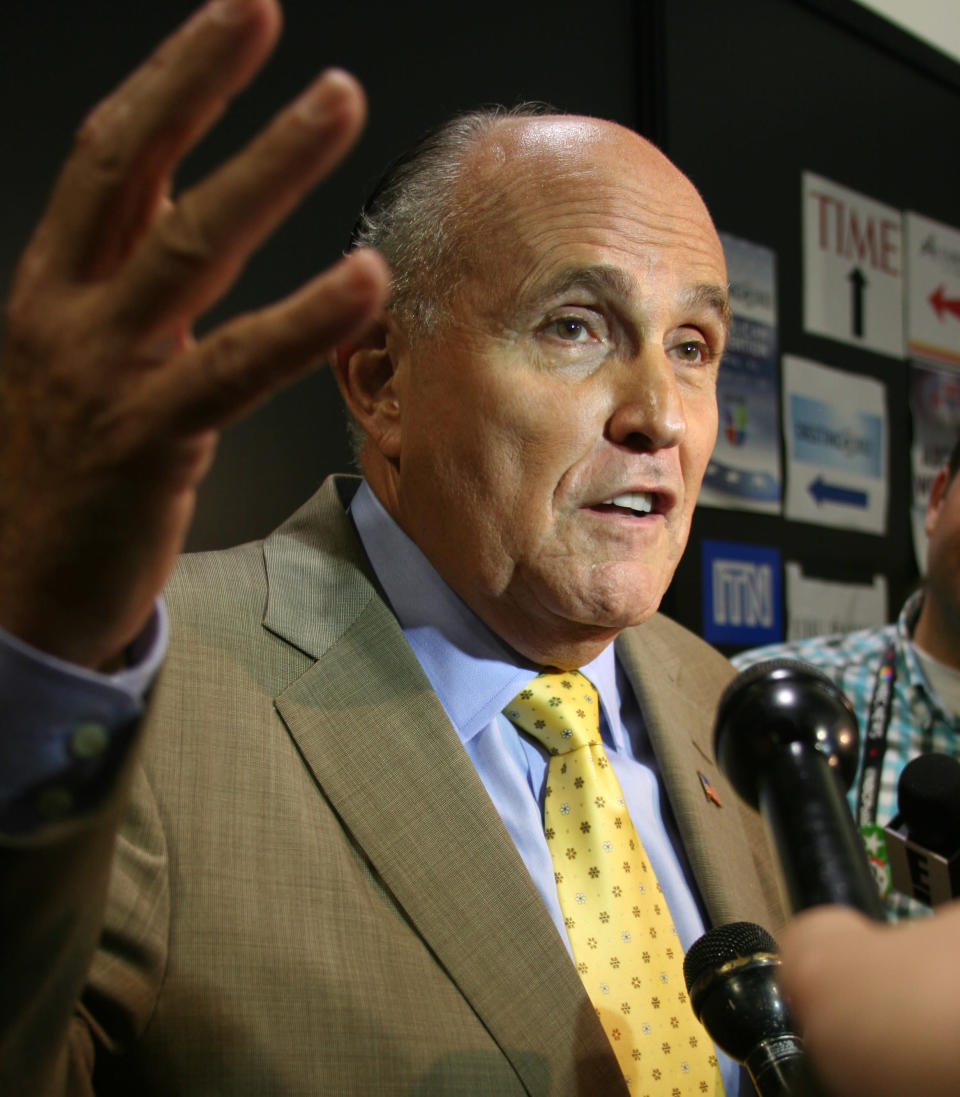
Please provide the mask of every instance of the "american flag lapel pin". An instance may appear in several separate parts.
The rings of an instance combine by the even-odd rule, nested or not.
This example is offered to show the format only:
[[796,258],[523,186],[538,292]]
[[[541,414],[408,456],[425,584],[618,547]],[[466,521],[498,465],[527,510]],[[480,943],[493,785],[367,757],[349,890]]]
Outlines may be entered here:
[[700,780],[703,791],[707,799],[712,802],[718,807],[723,807],[722,803],[716,791],[708,778],[702,771],[698,770],[697,772]]

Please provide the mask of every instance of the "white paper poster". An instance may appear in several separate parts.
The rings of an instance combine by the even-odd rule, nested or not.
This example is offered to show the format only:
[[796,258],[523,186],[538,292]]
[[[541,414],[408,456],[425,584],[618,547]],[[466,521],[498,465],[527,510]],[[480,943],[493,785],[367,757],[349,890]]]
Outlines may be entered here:
[[806,576],[800,563],[786,562],[785,569],[787,613],[787,640],[791,641],[829,634],[879,626],[887,623],[887,584],[884,575],[874,575],[870,585],[829,581]]
[[886,526],[887,500],[888,435],[883,383],[864,376],[851,374],[794,356],[783,356],[783,412],[787,466],[786,517],[829,526],[884,534]]
[[718,376],[717,391],[719,425],[717,441],[703,481],[699,504],[733,509],[780,513],[782,494],[780,451],[775,256],[772,250],[726,234],[721,234],[728,271],[733,318],[727,346]]
[[898,358],[904,357],[903,318],[903,231],[900,211],[807,171],[803,176],[804,290],[804,330]]
[[907,213],[905,219],[907,259],[907,339],[911,356],[960,366],[960,229],[947,226],[914,213]]
[[960,371],[912,362],[910,372],[910,403],[913,422],[911,452],[911,523],[917,570],[922,573],[926,565],[927,537],[924,528],[926,506],[933,480],[939,468],[947,459],[960,433]]

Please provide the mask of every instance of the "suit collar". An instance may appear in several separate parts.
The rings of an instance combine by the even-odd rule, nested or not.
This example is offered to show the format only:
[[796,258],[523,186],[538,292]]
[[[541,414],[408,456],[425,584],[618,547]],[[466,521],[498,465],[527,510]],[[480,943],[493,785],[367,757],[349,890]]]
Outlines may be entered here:
[[378,592],[372,572],[367,565],[361,547],[345,510],[360,483],[359,477],[340,476],[328,478],[317,492],[266,539],[263,546],[268,591],[263,623],[267,629],[315,659],[332,647]]
[[[625,631],[617,640],[618,654],[639,702],[684,847],[710,920],[715,925],[744,920],[756,922],[776,932],[782,922],[778,900],[764,883],[774,878],[771,870],[762,880],[757,868],[767,844],[758,816],[742,805],[715,761],[712,739],[717,696],[716,685],[726,671],[722,657],[675,624],[658,615],[639,627]],[[706,778],[720,805],[709,797],[702,780]],[[706,674],[705,663],[714,663]]]

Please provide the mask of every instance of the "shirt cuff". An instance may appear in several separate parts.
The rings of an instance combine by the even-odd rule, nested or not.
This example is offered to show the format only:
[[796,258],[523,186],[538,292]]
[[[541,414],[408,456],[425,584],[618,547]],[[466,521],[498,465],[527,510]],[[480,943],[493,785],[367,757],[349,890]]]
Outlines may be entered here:
[[128,666],[114,673],[97,672],[67,662],[38,650],[0,627],[0,781],[0,829],[8,834],[24,834],[92,809],[108,794],[125,758],[150,687],[162,663],[168,643],[169,625],[164,604],[158,600],[150,620],[128,649]]

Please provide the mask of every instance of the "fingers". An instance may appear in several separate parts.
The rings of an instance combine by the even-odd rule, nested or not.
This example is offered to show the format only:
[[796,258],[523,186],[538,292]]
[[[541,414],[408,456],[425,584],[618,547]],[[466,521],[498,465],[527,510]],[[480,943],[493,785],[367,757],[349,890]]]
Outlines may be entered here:
[[365,101],[359,83],[345,72],[329,70],[245,149],[207,179],[183,195],[160,216],[118,278],[112,295],[113,321],[123,330],[148,334],[161,330],[184,315],[196,316],[226,290],[250,254],[307,191],[336,165],[357,137],[365,119]]
[[388,278],[382,259],[357,254],[277,306],[227,325],[196,347],[190,337],[195,317],[224,291],[249,255],[312,184],[325,175],[350,147],[365,119],[365,99],[357,81],[335,69],[319,78],[242,152],[175,202],[167,192],[176,161],[268,54],[280,27],[278,0],[210,0],[90,115],[54,192],[48,211],[17,272],[8,313],[12,360],[30,393],[40,392],[44,378],[62,377],[75,405],[62,407],[64,422],[79,423],[95,409],[98,423],[116,426],[120,444],[98,448],[130,461],[139,445],[152,450],[187,431],[188,421],[200,432],[217,427],[314,362],[333,342],[363,327],[382,304]]
[[364,120],[365,102],[357,81],[335,70],[325,75],[232,160],[177,200],[168,191],[176,163],[266,57],[280,28],[278,0],[212,0],[159,48],[84,124],[41,223],[16,272],[6,316],[3,369],[0,373],[0,528],[0,608],[15,631],[55,654],[95,664],[119,651],[144,619],[183,543],[198,483],[209,465],[219,428],[319,361],[335,342],[357,334],[383,306],[389,280],[384,261],[372,252],[355,253],[281,303],[231,322],[193,343],[192,322],[229,284],[251,251],[309,188],[332,168],[353,141]]
[[779,943],[782,966],[780,980],[794,1007],[804,1016],[807,1011],[809,998],[819,993],[822,983],[836,976],[836,962],[842,962],[854,955],[852,946],[862,949],[875,925],[854,909],[841,906],[821,906],[803,912],[794,918],[779,937]]
[[140,395],[159,435],[184,436],[226,425],[277,389],[318,364],[336,343],[360,333],[382,309],[388,291],[389,271],[378,253],[360,249],[282,302],[253,315],[242,317],[222,326],[164,367],[146,376]]
[[150,219],[180,157],[209,126],[233,94],[249,81],[273,47],[280,29],[280,13],[275,0],[211,0],[159,46],[152,56],[91,112],[78,132],[75,147],[56,185],[38,235],[48,250],[48,262],[65,278],[100,276],[116,267]]

